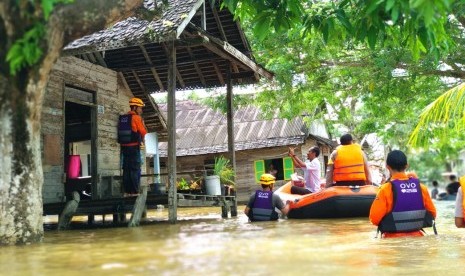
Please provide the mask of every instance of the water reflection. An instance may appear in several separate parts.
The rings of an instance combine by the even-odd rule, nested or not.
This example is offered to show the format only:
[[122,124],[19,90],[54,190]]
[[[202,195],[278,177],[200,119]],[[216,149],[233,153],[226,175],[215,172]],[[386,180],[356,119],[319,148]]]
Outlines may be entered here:
[[[314,220],[283,220],[276,222],[249,223],[244,215],[231,219],[222,220],[219,208],[179,209],[179,223],[172,225],[167,222],[167,210],[149,212],[149,219],[152,223],[135,228],[112,228],[80,229],[78,220],[74,223],[75,230],[61,231],[46,231],[44,242],[36,245],[17,247],[4,247],[0,252],[0,267],[2,275],[79,275],[83,274],[124,275],[263,275],[330,274],[349,275],[358,274],[367,275],[418,274],[439,275],[455,273],[462,270],[462,262],[465,252],[461,249],[464,233],[453,225],[453,202],[436,202],[439,216],[437,220],[438,236],[431,235],[423,238],[375,239],[375,228],[369,224],[367,218]],[[87,222],[81,218],[82,225]]]

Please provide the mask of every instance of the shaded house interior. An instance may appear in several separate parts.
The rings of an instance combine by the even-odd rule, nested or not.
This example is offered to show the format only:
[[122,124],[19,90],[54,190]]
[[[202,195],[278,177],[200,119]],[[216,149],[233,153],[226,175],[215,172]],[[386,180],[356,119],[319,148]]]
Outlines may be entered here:
[[[272,74],[254,62],[249,45],[239,23],[235,21],[233,15],[226,9],[220,10],[218,1],[214,1],[194,0],[169,0],[167,6],[160,1],[146,1],[143,5],[148,9],[154,11],[154,19],[150,21],[132,17],[117,23],[112,27],[84,37],[69,44],[63,50],[64,56],[72,56],[108,68],[117,72],[124,85],[134,96],[142,99],[145,104],[143,116],[148,131],[157,133],[159,141],[166,141],[176,132],[168,124],[170,114],[164,116],[149,94],[168,91],[169,97],[177,90],[219,87],[230,85],[256,83],[262,76],[271,80]],[[93,99],[91,103],[82,105],[82,101],[66,103],[66,117],[65,160],[70,160],[76,149],[80,150],[87,163],[80,168],[87,168],[88,177],[99,174],[96,155],[98,154],[95,144],[95,128],[94,124],[98,124],[97,115],[97,105]],[[97,191],[97,181],[92,179],[92,192]],[[169,69],[171,64],[175,64],[174,72],[170,73]],[[174,91],[170,82],[175,79]],[[80,177],[86,176],[81,169]]]
[[[66,163],[64,168],[67,168],[67,178],[65,188],[75,187],[80,191],[86,191],[86,195],[92,193],[89,189],[91,184],[92,168],[91,163],[92,151],[90,146],[92,142],[91,119],[91,108],[87,106],[81,105],[71,102],[65,102],[65,139],[64,150]],[[65,193],[68,197],[72,191],[65,189]],[[82,198],[85,194],[81,194]]]
[[90,198],[92,191],[92,181],[96,181],[97,167],[92,165],[97,163],[96,140],[96,112],[93,106],[95,99],[95,94],[91,91],[87,91],[70,87],[67,87],[65,91],[68,94],[73,93],[76,98],[80,98],[80,102],[70,97],[65,100],[64,106],[65,114],[64,119],[65,123],[64,130],[64,154],[66,179],[65,188],[65,195],[69,198],[74,189],[79,191],[81,198]]

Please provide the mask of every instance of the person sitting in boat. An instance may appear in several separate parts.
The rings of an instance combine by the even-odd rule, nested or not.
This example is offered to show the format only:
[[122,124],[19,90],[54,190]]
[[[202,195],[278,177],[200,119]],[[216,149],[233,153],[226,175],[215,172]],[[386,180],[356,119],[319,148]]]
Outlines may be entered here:
[[460,184],[457,180],[456,176],[451,174],[449,178],[451,182],[446,186],[446,191],[448,195],[456,195],[460,186]]
[[275,181],[275,177],[270,174],[261,175],[259,184],[261,185],[262,189],[257,191],[252,194],[246,207],[244,213],[249,217],[250,221],[264,221],[277,220],[279,216],[275,209],[276,208],[281,211],[283,215],[287,215],[289,208],[289,201],[284,205],[282,201],[279,196],[273,193],[273,188]]
[[458,189],[455,205],[455,224],[457,228],[465,228],[465,200],[463,196],[463,191],[465,188],[465,176],[461,176],[459,180],[460,187]]
[[393,150],[388,155],[386,161],[386,167],[389,171],[391,176],[390,181],[381,186],[373,203],[370,209],[369,218],[372,224],[378,226],[378,231],[382,232],[382,237],[411,236],[424,236],[422,228],[434,226],[434,219],[436,216],[436,209],[429,194],[428,188],[424,185],[420,183],[418,178],[407,175],[405,171],[408,166],[407,157],[401,150]]
[[456,198],[460,184],[457,180],[457,179],[456,175],[453,175],[453,174],[449,176],[449,180],[451,181],[446,187],[446,192],[442,192],[438,194],[437,199],[440,200],[456,200]]
[[289,153],[287,154],[291,157],[295,167],[301,168],[304,171],[305,187],[291,186],[291,194],[299,194],[303,195],[320,191],[320,182],[321,166],[318,157],[320,153],[320,149],[316,146],[312,146],[309,150],[307,154],[307,159],[305,163],[297,157],[294,152],[294,148],[289,148]]
[[367,158],[360,145],[355,143],[354,142],[351,134],[345,134],[340,137],[340,145],[331,153],[328,164],[326,175],[326,188],[333,186],[359,186],[368,185],[372,184]]

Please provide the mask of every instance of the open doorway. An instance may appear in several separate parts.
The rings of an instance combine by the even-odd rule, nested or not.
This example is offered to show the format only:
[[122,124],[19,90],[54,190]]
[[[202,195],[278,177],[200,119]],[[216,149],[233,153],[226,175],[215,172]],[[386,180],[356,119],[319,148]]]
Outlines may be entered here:
[[94,164],[95,150],[92,127],[96,124],[93,121],[93,107],[89,105],[78,103],[71,101],[65,101],[65,144],[64,153],[66,182],[65,185],[65,192],[67,197],[71,197],[73,192],[77,190],[82,200],[89,199],[92,197],[92,189],[95,176]]

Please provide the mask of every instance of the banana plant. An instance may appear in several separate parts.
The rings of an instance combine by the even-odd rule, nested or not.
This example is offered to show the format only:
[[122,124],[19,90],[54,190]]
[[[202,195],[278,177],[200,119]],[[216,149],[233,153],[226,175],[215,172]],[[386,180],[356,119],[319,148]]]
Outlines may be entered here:
[[234,180],[235,174],[234,169],[233,169],[229,159],[227,159],[223,156],[219,156],[221,157],[215,157],[214,174],[219,176],[220,178],[220,183],[231,186],[235,186]]

